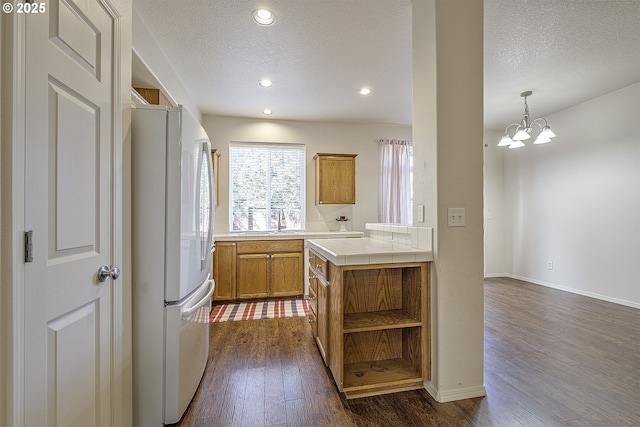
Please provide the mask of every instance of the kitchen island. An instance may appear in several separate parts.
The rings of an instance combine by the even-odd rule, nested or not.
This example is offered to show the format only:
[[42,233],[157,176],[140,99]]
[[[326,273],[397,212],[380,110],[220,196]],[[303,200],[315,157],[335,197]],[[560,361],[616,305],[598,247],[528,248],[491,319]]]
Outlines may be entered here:
[[328,365],[339,390],[348,398],[353,398],[423,388],[425,381],[430,379],[430,345],[429,262],[433,260],[433,251],[390,240],[364,238],[360,239],[336,239],[308,240],[310,289],[316,289],[318,297],[315,301],[317,317],[312,326],[321,354]]

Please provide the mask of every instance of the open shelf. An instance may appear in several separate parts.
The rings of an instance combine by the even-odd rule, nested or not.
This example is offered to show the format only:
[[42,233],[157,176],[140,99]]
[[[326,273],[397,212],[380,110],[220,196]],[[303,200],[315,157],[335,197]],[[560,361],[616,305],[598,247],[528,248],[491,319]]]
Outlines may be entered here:
[[415,371],[405,359],[401,358],[382,360],[368,361],[349,364],[345,364],[344,368],[343,387],[343,391],[346,393],[362,392],[368,390],[385,388],[386,389],[391,388],[395,390],[398,387],[416,385],[423,386],[423,380],[421,374]]
[[389,310],[373,312],[364,312],[344,314],[344,319],[343,332],[347,333],[368,331],[403,328],[410,327],[422,326],[422,322],[414,317],[408,314],[401,309]]
[[424,263],[394,263],[365,266],[331,266],[332,307],[338,307],[330,321],[333,337],[331,343],[332,353],[330,367],[340,391],[349,399],[359,397],[423,388],[424,382],[430,376],[429,356],[430,352],[428,324],[429,314],[428,289],[428,265]]

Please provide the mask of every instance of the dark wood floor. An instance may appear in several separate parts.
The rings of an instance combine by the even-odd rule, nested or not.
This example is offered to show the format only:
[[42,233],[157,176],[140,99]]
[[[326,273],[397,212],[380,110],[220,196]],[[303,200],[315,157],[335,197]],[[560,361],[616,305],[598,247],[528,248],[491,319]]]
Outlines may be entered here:
[[630,308],[510,279],[485,280],[485,384],[488,397],[441,404],[436,402],[423,390],[350,400],[343,399],[338,393],[329,373],[322,363],[305,318],[276,319],[211,324],[211,353],[203,381],[180,426],[333,426],[594,426],[640,426],[640,310]]

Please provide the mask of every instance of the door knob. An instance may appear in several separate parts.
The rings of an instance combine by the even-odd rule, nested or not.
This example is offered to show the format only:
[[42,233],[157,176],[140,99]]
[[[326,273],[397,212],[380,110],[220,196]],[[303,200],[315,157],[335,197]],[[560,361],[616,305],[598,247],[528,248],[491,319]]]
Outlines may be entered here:
[[99,282],[104,282],[110,278],[114,280],[118,279],[120,275],[120,269],[117,267],[104,265],[99,268],[97,275]]

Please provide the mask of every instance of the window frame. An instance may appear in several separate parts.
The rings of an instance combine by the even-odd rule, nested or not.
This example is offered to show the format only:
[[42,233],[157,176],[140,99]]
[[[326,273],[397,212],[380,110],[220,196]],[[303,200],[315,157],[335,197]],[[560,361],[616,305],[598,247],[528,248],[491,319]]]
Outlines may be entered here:
[[[229,217],[228,221],[229,233],[269,233],[277,231],[277,226],[272,226],[273,218],[267,220],[268,217],[266,213],[264,218],[266,229],[234,229],[234,189],[233,174],[237,167],[232,150],[235,147],[246,148],[258,148],[272,150],[287,150],[296,149],[301,150],[301,157],[299,167],[301,168],[299,186],[300,184],[300,213],[299,228],[283,228],[282,231],[304,231],[306,219],[306,176],[307,160],[306,145],[302,143],[262,142],[238,141],[229,141]],[[270,192],[270,183],[265,182],[265,186],[268,190],[265,196],[265,210],[273,213],[274,208],[271,204],[274,199],[268,200]],[[269,179],[271,169],[269,169],[265,176],[265,181]]]

